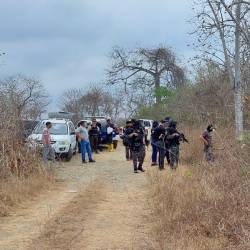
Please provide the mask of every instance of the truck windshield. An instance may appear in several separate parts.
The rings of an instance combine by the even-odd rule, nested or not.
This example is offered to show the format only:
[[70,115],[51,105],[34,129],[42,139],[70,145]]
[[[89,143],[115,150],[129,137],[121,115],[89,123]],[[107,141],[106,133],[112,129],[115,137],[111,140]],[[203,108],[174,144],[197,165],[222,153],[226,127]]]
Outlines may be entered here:
[[[68,133],[68,128],[66,124],[56,123],[52,123],[52,128],[49,130],[50,134],[55,135],[67,135]],[[43,123],[41,123],[35,128],[34,133],[37,134],[42,134],[43,132],[44,127],[45,129],[45,124]]]
[[151,127],[150,121],[144,120],[139,120],[139,123],[140,121],[141,126],[146,127]]

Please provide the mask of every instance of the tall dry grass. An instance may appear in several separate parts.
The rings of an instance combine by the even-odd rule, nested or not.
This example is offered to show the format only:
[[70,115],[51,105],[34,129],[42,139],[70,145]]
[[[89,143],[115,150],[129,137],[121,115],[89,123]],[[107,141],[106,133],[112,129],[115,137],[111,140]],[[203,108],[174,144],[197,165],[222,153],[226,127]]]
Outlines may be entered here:
[[14,117],[9,116],[8,119],[2,119],[0,123],[0,139],[1,137],[0,146],[0,216],[8,215],[12,208],[28,198],[33,196],[40,192],[40,190],[45,189],[49,186],[52,180],[52,173],[45,168],[41,160],[41,157],[37,151],[30,148],[24,142],[21,134],[22,126]]
[[190,140],[190,145],[182,145],[181,156],[181,165],[176,172],[166,171],[163,173],[156,170],[150,171],[149,178],[151,184],[150,203],[154,225],[152,236],[160,249],[182,250],[229,249],[246,250],[250,248],[250,144],[240,145],[235,143],[233,130],[229,129],[219,130],[214,134],[215,146],[215,154],[216,160],[215,164],[211,166],[203,161],[203,157],[202,146],[199,140],[199,136],[202,130],[189,129],[189,131],[185,131]]

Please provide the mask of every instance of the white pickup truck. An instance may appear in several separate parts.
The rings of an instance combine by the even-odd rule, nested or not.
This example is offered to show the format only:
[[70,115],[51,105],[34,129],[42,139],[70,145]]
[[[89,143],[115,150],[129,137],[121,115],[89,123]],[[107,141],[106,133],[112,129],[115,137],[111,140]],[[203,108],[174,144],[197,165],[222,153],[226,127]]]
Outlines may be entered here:
[[28,139],[33,145],[38,146],[38,147],[43,145],[42,138],[43,129],[45,128],[45,125],[48,121],[52,123],[52,127],[50,130],[52,147],[54,148],[55,152],[58,156],[62,156],[66,158],[67,161],[70,161],[73,155],[76,151],[77,146],[76,139],[76,134],[74,125],[72,121],[66,119],[60,118],[52,118],[54,119],[44,120],[40,121],[31,134]]

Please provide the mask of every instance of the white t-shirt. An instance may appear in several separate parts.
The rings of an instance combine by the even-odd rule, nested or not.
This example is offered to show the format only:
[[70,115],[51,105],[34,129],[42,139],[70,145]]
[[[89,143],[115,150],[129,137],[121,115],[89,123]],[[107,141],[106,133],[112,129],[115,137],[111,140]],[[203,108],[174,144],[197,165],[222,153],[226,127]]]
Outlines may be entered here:
[[112,127],[108,127],[107,130],[107,134],[109,134],[109,135],[113,133],[113,128]]

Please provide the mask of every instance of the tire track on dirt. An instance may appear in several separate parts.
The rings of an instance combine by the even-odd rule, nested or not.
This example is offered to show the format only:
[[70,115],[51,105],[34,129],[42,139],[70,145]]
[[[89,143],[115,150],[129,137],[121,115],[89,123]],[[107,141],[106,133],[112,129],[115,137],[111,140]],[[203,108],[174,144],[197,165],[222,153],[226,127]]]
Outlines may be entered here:
[[92,216],[98,205],[105,197],[105,185],[97,180],[88,186],[88,188],[78,195],[65,207],[52,219],[46,224],[42,233],[34,240],[32,245],[28,249],[44,250],[59,249],[63,249],[67,250],[72,249],[73,246],[78,239],[78,238],[86,228],[86,222],[87,218]]
[[[97,162],[94,164],[81,165],[79,156],[75,157],[73,162],[65,164],[57,170],[57,178],[59,181],[57,190],[53,190],[51,195],[45,194],[38,199],[36,203],[30,203],[30,207],[21,211],[25,213],[24,215],[19,211],[14,218],[7,218],[4,224],[0,222],[0,247],[1,250],[21,250],[25,249],[40,250],[52,250],[56,249],[65,250],[78,250],[136,249],[141,250],[154,249],[150,243],[149,236],[150,228],[148,217],[150,213],[147,207],[147,178],[145,174],[134,174],[132,168],[132,162],[125,162],[123,147],[112,153],[103,153],[95,157]],[[54,209],[46,215],[46,206],[51,203]],[[5,231],[7,229],[7,239],[1,236]],[[45,197],[45,201],[41,200]]]

